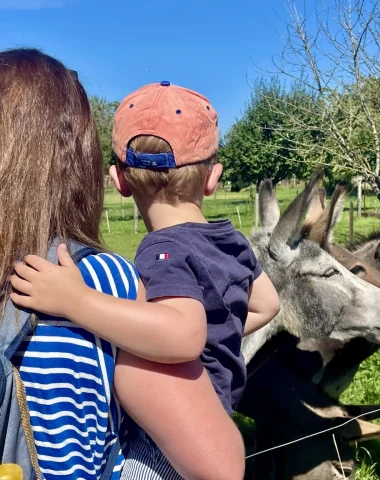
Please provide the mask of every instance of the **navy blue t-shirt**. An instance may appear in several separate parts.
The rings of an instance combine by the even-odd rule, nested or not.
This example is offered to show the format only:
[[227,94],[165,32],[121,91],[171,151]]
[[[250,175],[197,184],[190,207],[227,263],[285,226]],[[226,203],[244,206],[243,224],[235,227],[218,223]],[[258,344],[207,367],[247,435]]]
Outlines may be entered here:
[[207,342],[201,358],[209,374],[214,387],[227,412],[232,413],[236,408],[244,389],[246,380],[246,369],[241,351],[241,342],[248,311],[248,296],[250,287],[255,279],[261,274],[261,268],[254,255],[246,238],[234,229],[229,220],[206,223],[185,223],[150,233],[144,238],[137,252],[135,263],[146,289],[147,301],[163,297],[186,297],[196,299],[203,303],[207,317]]

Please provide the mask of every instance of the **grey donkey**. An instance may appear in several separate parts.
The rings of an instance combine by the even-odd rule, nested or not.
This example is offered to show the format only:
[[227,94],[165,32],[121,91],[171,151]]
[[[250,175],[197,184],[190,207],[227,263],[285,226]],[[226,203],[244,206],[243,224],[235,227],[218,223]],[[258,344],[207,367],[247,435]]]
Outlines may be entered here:
[[303,235],[304,221],[313,200],[321,175],[316,173],[307,185],[305,189],[291,204],[280,218],[280,210],[270,181],[263,181],[259,196],[262,230],[251,237],[252,248],[264,270],[271,279],[279,294],[281,301],[281,311],[274,320],[256,333],[245,338],[243,342],[243,351],[246,362],[250,361],[261,346],[278,331],[285,330],[301,339],[327,337],[341,341],[362,337],[374,343],[380,343],[380,319],[378,313],[378,307],[380,300],[380,289],[366,282],[348,270],[315,242],[305,239]]
[[334,192],[329,206],[327,208],[325,203],[326,193],[324,189],[319,189],[314,196],[303,229],[303,236],[317,243],[350,271],[364,280],[380,288],[380,242],[379,233],[374,234],[370,240],[362,241],[362,244],[351,252],[343,247],[334,244],[334,227],[343,210],[346,193],[345,187],[337,185]]
[[[345,420],[366,409],[358,407],[342,407],[311,382],[311,378],[323,370],[347,342],[361,336],[372,342],[380,342],[380,325],[376,318],[376,303],[380,298],[380,291],[351,273],[316,242],[305,239],[305,216],[311,213],[316,195],[319,175],[314,175],[304,191],[288,208],[280,219],[279,207],[270,182],[265,180],[260,189],[260,213],[263,229],[252,237],[252,247],[261,264],[274,283],[280,295],[282,306],[280,314],[268,326],[245,339],[243,343],[243,352],[248,364],[249,380],[239,410],[255,418],[257,423],[257,446],[259,450],[290,441],[334,426],[342,463],[338,459],[331,432],[257,458],[253,469],[248,468],[247,478],[274,479],[327,479],[354,478],[355,449],[346,442],[379,435],[379,428],[361,420],[339,427]],[[288,331],[288,337],[281,337],[280,331]]]
[[369,263],[373,267],[380,270],[380,233],[376,232],[373,236],[373,238],[368,239],[360,245],[359,245],[353,250],[353,254],[357,257]]
[[[352,252],[341,246],[334,244],[334,227],[343,209],[347,190],[342,185],[337,185],[333,194],[330,205],[326,208],[326,193],[324,189],[319,189],[314,196],[303,229],[303,237],[317,243],[350,271],[363,280],[380,288],[380,264],[376,260],[377,246],[380,240],[372,240],[368,241]],[[321,388],[330,395],[336,398],[349,385],[361,362],[377,350],[380,346],[360,337],[345,343],[336,355],[329,355],[334,358],[327,366],[318,381]],[[322,338],[321,343],[325,343]]]

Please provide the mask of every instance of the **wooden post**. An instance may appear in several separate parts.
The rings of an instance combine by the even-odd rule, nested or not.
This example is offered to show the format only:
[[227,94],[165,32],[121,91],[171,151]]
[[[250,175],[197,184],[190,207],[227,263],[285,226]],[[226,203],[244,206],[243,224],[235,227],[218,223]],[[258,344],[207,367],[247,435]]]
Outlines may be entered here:
[[259,223],[259,193],[257,192],[255,196],[255,233],[258,229]]
[[357,187],[357,197],[358,215],[359,219],[361,217],[362,209],[362,178],[360,175],[357,179],[358,184]]
[[108,209],[105,210],[106,215],[106,219],[108,231],[109,234],[110,232],[110,225],[109,218]]
[[240,227],[241,230],[242,228],[242,223],[240,214],[239,209],[239,207],[237,207],[237,211]]
[[350,202],[350,206],[349,223],[349,244],[352,248],[354,241],[354,206],[353,202]]
[[136,203],[134,203],[134,230],[135,234],[138,233],[138,224],[139,214],[138,209]]
[[363,210],[366,211],[366,187],[364,184],[363,191]]

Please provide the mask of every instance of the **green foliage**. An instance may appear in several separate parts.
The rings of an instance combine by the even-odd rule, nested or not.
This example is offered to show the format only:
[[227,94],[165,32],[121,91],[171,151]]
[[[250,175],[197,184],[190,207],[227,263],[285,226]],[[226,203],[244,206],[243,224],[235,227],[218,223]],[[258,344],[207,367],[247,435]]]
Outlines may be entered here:
[[[225,178],[235,185],[245,186],[253,183],[257,185],[265,178],[271,178],[275,184],[284,179],[293,176],[304,178],[308,176],[319,154],[318,144],[323,138],[317,126],[315,110],[316,100],[313,94],[300,85],[294,84],[288,89],[283,88],[277,78],[268,81],[260,80],[255,85],[249,102],[241,119],[237,120],[227,133],[224,139],[225,146],[220,153],[220,157],[225,169]],[[301,147],[306,144],[308,148]]]
[[110,165],[115,164],[115,158],[112,149],[112,132],[114,115],[116,110],[119,105],[119,102],[110,102],[103,98],[95,96],[90,98],[90,103],[93,115],[95,119],[100,141],[103,156],[103,160],[105,172],[107,172]]
[[265,178],[271,178],[275,184],[283,179],[293,176],[299,179],[306,178],[318,163],[328,167],[330,177],[338,177],[350,182],[353,176],[376,171],[376,151],[380,157],[380,117],[380,79],[372,77],[363,77],[361,83],[344,84],[338,89],[327,89],[320,94],[310,88],[307,80],[303,77],[287,88],[275,77],[270,80],[260,80],[255,83],[250,99],[242,117],[235,122],[225,136],[224,140],[225,146],[219,154],[225,169],[224,178],[232,183],[236,190],[253,183],[257,185]]
[[239,429],[243,437],[246,444],[250,442],[251,443],[255,442],[254,441],[255,431],[255,424],[254,420],[241,414],[237,412],[235,413],[234,413],[232,418]]

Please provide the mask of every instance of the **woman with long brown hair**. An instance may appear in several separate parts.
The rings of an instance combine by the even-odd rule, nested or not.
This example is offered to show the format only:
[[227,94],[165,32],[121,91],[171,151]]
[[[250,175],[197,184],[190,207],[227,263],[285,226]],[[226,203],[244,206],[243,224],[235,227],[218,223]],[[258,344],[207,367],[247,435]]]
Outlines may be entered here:
[[[0,289],[0,315],[9,310],[11,287],[9,281],[14,263],[30,253],[46,257],[55,238],[68,243],[77,242],[102,252],[99,230],[103,199],[103,167],[99,142],[86,93],[75,75],[56,60],[33,49],[0,51]],[[128,436],[121,424],[129,423],[113,394],[113,377],[117,352],[109,343],[63,319],[48,318],[37,314],[34,328],[24,340],[12,360],[18,368],[25,386],[33,433],[41,472],[46,479],[93,479],[101,477],[113,446],[120,436],[128,449]],[[241,438],[218,399],[200,362],[165,366],[130,357],[124,378],[117,378],[120,388],[130,388],[134,394],[128,405],[128,414],[146,429],[182,476],[190,480],[240,480],[243,474],[244,462]],[[87,256],[78,264],[86,284],[110,294],[132,299],[136,297],[137,275],[132,264],[118,256],[104,252]],[[119,478],[124,459],[123,451],[119,448],[111,478]]]

